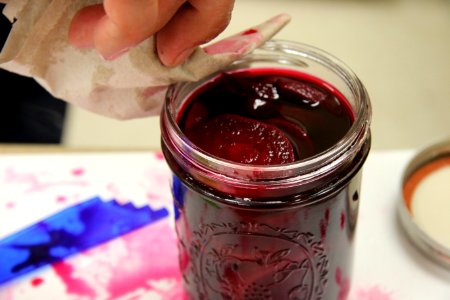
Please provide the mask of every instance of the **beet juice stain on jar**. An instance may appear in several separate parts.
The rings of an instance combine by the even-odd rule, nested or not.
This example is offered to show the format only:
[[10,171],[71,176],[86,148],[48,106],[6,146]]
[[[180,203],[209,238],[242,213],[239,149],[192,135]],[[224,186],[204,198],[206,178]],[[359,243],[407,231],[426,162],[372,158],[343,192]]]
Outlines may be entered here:
[[170,88],[161,118],[162,146],[166,159],[173,173],[172,189],[176,208],[176,228],[179,240],[179,256],[186,294],[191,299],[345,299],[349,289],[352,267],[354,236],[359,204],[361,169],[370,149],[370,105],[368,96],[362,84],[352,71],[336,58],[325,52],[307,45],[283,41],[271,41],[223,71],[199,82],[176,84]]

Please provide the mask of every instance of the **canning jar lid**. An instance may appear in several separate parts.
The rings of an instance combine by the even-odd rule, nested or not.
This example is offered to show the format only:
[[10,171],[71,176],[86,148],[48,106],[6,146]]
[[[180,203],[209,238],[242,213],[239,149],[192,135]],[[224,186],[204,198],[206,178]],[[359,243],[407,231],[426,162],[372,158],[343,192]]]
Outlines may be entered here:
[[430,146],[417,153],[408,164],[403,175],[402,186],[402,200],[399,204],[399,214],[401,223],[406,233],[415,246],[424,254],[439,264],[450,269],[450,139],[449,140]]

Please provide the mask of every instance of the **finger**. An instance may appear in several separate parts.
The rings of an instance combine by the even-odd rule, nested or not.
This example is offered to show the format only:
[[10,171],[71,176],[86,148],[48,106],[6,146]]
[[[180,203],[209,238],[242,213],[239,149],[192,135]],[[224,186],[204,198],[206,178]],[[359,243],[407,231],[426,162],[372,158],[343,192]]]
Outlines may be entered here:
[[171,19],[185,0],[130,0],[126,1],[120,0],[105,0],[103,3],[106,15],[98,21],[94,35],[94,41],[96,49],[107,59],[113,59],[133,46],[153,35]]
[[224,30],[229,23],[234,2],[234,0],[223,0],[219,1],[203,0],[191,0],[180,8],[176,15],[157,33],[156,37],[158,54],[163,64],[170,66],[175,66],[181,63],[194,51],[196,46],[207,42],[215,37]]
[[77,12],[72,20],[69,30],[68,39],[69,39],[69,43],[79,48],[90,48],[94,47],[94,29],[101,18],[105,17],[105,12],[102,4],[90,6],[84,8]]

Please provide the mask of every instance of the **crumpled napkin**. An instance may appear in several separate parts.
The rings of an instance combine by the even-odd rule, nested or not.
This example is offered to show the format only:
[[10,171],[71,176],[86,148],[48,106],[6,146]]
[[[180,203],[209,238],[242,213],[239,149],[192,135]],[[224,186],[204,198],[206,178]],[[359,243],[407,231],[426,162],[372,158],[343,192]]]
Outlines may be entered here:
[[174,68],[169,68],[162,65],[157,56],[153,37],[144,41],[115,60],[111,61],[104,60],[95,50],[75,48],[68,43],[68,31],[71,20],[75,13],[82,7],[102,2],[98,0],[10,0],[2,12],[11,22],[15,21],[7,41],[0,55],[0,67],[9,71],[33,78],[54,96],[96,113],[118,119],[129,119],[159,114],[168,85],[181,81],[196,81],[223,68],[256,48],[269,39],[288,23],[290,16],[282,14],[252,28],[203,48],[198,47],[190,58],[183,64]]

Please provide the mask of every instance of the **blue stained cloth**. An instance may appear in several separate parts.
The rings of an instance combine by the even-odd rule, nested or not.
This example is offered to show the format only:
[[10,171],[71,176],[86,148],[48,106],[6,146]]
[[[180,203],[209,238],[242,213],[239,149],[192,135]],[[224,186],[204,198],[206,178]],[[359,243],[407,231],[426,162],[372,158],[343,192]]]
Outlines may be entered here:
[[98,197],[86,201],[68,208],[20,231],[7,237],[0,241],[0,284],[43,266],[60,261],[67,257],[127,233],[168,216],[169,212],[165,208],[154,210],[147,206],[140,208],[136,208],[130,203],[123,205],[119,204],[114,200],[104,201]]

